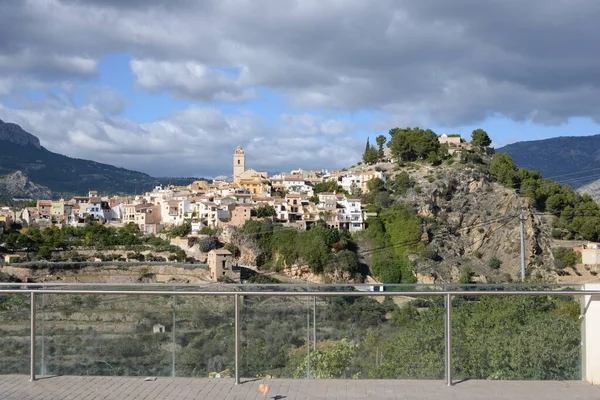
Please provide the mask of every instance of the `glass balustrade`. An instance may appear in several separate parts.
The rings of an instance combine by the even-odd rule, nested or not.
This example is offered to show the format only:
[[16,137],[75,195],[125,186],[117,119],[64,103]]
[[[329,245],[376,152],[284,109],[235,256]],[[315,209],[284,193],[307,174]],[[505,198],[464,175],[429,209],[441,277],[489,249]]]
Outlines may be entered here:
[[[516,287],[487,285],[473,286],[401,286],[367,285],[221,285],[84,286],[35,287],[35,332],[35,373],[39,375],[80,375],[159,376],[233,378],[236,372],[236,337],[235,294],[238,300],[238,322],[239,374],[240,378],[350,379],[448,379],[446,363],[451,361],[450,379],[581,380],[581,308],[579,296],[538,295],[535,290],[577,290],[569,287],[527,287],[531,295],[501,293]],[[25,374],[29,373],[31,296],[26,287],[19,294],[3,293],[0,287],[0,374]],[[451,316],[451,360],[446,359],[446,322]],[[90,290],[136,290],[129,294],[85,293]],[[149,291],[170,291],[164,295],[143,293]],[[59,293],[82,288],[82,293]],[[498,292],[479,296],[479,290]],[[448,292],[452,300],[448,315]]]

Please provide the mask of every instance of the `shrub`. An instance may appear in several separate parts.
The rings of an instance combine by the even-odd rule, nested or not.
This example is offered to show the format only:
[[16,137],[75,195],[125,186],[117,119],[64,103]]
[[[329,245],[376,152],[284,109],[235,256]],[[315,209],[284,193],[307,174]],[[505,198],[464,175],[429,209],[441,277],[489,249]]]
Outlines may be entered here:
[[574,268],[576,264],[581,263],[581,253],[575,251],[571,249],[565,248],[556,248],[553,252],[555,259],[555,264],[558,269],[562,269],[566,267]]
[[218,229],[205,226],[201,228],[199,233],[202,234],[207,235],[211,235],[211,236],[216,234]]
[[232,253],[233,257],[235,258],[239,257],[241,253],[239,248],[235,245],[229,243],[225,245],[224,248]]
[[495,257],[494,257],[489,260],[488,265],[490,268],[495,270],[499,269],[502,263],[502,261]]
[[198,246],[201,252],[208,252],[212,250],[217,248],[218,244],[218,242],[216,238],[212,237],[207,237],[209,238],[204,238],[199,241],[198,242]]

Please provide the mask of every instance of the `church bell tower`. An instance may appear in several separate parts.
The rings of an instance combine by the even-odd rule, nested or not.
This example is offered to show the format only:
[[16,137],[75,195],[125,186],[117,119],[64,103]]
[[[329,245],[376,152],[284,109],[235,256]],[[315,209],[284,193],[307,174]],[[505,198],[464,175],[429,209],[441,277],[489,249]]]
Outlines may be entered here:
[[239,176],[246,170],[245,165],[245,154],[243,148],[238,145],[233,156],[233,178],[234,182],[239,182]]

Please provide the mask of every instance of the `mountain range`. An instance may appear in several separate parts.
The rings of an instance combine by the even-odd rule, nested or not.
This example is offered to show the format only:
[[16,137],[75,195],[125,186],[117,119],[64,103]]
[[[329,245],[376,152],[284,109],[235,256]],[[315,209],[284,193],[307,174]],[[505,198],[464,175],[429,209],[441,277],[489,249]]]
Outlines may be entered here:
[[155,186],[161,184],[187,185],[199,178],[157,178],[141,172],[130,170],[88,160],[73,158],[52,152],[41,146],[39,139],[16,124],[0,121],[0,197],[8,198],[17,197],[27,197],[35,199],[50,194],[54,197],[86,194],[90,190],[96,190],[100,193],[109,195],[139,193],[150,190]]
[[518,142],[496,149],[496,153],[504,152],[509,154],[518,166],[533,170],[539,170],[544,177],[553,179],[563,184],[567,184],[576,189],[580,188],[595,181],[600,178],[600,135],[591,135],[593,136],[562,137],[540,140]]
[[[16,124],[0,121],[0,198],[25,197],[32,199],[86,194],[91,189],[107,195],[141,193],[161,184],[186,185],[201,178],[183,178],[153,177],[144,173],[88,160],[73,158],[49,151],[41,145],[39,139]],[[519,142],[495,149],[497,153],[507,152],[518,166],[542,172],[543,176],[571,186],[580,192],[589,194],[600,203],[600,134],[590,136],[562,137],[540,140]]]

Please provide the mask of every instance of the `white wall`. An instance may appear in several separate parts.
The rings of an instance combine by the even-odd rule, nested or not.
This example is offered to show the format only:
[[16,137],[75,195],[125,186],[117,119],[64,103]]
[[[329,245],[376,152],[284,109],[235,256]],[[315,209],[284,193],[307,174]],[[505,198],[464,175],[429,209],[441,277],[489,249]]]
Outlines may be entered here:
[[[584,296],[583,311],[582,337],[583,347],[582,351],[583,365],[582,378],[586,381],[596,385],[600,385],[600,295],[588,296]],[[600,284],[584,284],[585,290],[596,290],[600,291]]]

